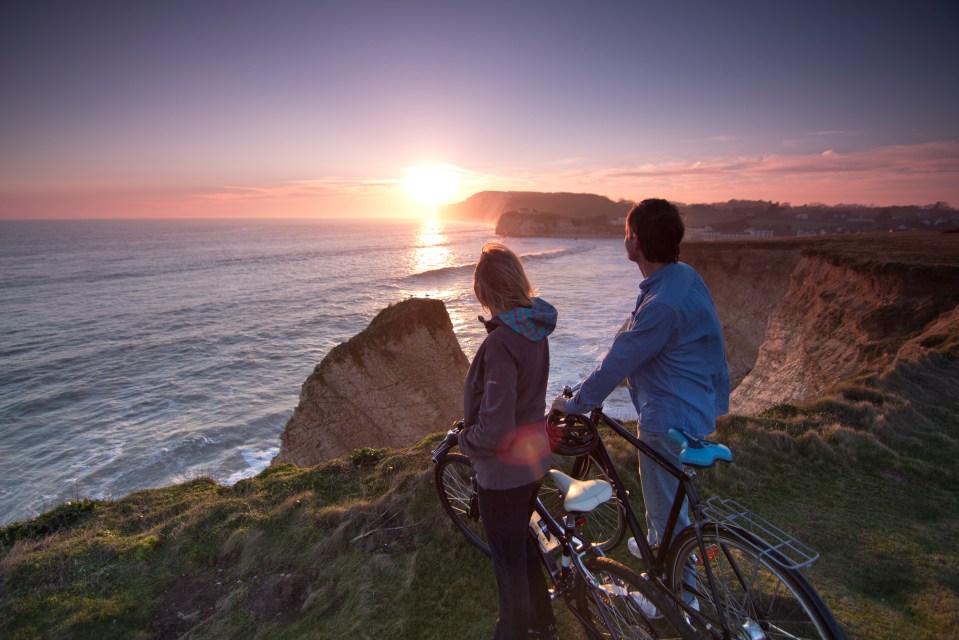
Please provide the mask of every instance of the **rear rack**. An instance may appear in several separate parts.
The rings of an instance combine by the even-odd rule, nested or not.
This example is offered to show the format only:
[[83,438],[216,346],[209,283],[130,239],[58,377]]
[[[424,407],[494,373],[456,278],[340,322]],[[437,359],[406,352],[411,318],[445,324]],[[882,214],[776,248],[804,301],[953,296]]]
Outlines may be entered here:
[[[702,508],[705,518],[714,520],[718,524],[733,525],[766,543],[770,547],[760,552],[777,564],[788,569],[799,570],[807,568],[820,558],[818,553],[775,525],[751,512],[743,506],[735,501],[714,496],[706,501]],[[746,542],[753,542],[741,535],[737,535],[735,528],[730,533]]]

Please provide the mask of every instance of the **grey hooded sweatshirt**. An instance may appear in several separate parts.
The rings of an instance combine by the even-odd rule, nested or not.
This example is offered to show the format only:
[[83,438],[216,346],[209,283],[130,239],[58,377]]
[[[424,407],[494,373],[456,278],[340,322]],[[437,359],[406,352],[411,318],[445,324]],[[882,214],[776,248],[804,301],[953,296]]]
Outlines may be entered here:
[[511,489],[540,480],[549,468],[551,459],[545,420],[546,396],[549,368],[548,337],[555,327],[557,318],[556,308],[539,298],[534,298],[532,307],[518,307],[485,322],[488,334],[471,363],[464,386],[464,418],[467,428],[459,435],[459,446],[472,460],[480,487],[491,490]]

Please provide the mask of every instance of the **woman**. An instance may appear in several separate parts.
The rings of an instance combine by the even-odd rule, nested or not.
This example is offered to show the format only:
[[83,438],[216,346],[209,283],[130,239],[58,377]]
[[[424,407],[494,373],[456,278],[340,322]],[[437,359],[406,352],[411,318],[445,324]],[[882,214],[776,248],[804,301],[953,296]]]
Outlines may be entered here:
[[466,377],[464,392],[465,428],[459,436],[460,447],[472,460],[477,476],[480,515],[489,541],[498,593],[499,615],[493,640],[525,640],[529,638],[555,638],[555,622],[537,549],[527,529],[538,490],[551,461],[544,414],[549,365],[548,336],[555,328],[557,313],[554,307],[534,295],[519,258],[506,247],[492,242],[484,246],[474,273],[474,291],[478,301],[494,316],[488,322],[481,316],[488,333],[475,356]]

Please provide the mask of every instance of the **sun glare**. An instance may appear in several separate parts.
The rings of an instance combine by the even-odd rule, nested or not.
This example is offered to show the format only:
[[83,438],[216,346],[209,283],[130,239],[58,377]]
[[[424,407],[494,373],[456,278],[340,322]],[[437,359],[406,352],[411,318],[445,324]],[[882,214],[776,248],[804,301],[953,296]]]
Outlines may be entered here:
[[420,204],[432,207],[451,202],[457,195],[459,184],[458,174],[452,165],[436,165],[429,167],[409,167],[402,169],[406,176],[402,180],[403,186],[413,200]]

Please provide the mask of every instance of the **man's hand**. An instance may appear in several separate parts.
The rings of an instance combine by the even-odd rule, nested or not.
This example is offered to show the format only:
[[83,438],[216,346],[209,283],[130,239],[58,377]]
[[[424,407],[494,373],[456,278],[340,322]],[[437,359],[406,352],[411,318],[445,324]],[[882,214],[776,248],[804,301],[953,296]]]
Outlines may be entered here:
[[561,415],[565,415],[568,413],[566,407],[568,398],[562,394],[558,394],[554,399],[551,406],[551,412],[557,413]]
[[454,427],[448,431],[446,441],[450,442],[451,446],[455,446],[458,445],[459,435],[460,429]]

